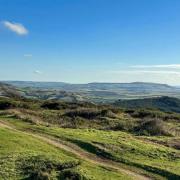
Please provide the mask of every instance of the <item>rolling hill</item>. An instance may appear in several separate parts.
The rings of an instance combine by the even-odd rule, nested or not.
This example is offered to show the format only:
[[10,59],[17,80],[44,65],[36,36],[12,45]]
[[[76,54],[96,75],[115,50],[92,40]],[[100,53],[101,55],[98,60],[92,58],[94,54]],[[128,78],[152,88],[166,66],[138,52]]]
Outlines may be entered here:
[[19,97],[24,95],[22,91],[15,87],[11,85],[6,83],[1,83],[0,81],[0,96],[5,97]]
[[59,99],[71,101],[77,100],[80,101],[88,101],[98,103],[111,103],[119,99],[133,99],[164,96],[175,97],[180,98],[180,88],[171,86],[165,84],[147,83],[140,82],[128,83],[99,83],[77,84],[72,84],[60,82],[40,82],[18,81],[6,81],[5,83],[9,84],[18,88],[21,89],[26,97],[34,98],[49,99]]
[[114,105],[125,108],[140,108],[147,109],[145,108],[152,109],[158,109],[167,112],[175,112],[180,113],[180,99],[171,97],[163,96],[162,97],[150,98],[141,99],[127,100],[119,100],[114,103]]

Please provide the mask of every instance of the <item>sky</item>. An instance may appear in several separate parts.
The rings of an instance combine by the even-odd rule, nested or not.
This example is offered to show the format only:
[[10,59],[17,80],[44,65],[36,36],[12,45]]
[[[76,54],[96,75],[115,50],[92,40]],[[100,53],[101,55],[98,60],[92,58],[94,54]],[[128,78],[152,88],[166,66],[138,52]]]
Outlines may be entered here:
[[0,0],[0,80],[16,80],[39,81],[54,81],[76,83],[101,82],[133,82],[137,81],[163,83],[174,85],[180,85],[180,0],[30,0]]

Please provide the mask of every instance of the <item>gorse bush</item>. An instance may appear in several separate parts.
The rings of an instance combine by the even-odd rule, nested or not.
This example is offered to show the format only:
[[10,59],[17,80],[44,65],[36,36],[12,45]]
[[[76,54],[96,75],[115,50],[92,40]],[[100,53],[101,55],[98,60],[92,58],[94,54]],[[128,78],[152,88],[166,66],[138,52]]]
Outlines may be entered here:
[[0,110],[3,110],[11,108],[13,106],[12,103],[11,103],[7,101],[2,101],[1,99],[0,104]]
[[79,116],[80,117],[89,119],[93,119],[100,115],[101,111],[100,111],[97,109],[87,109],[81,108],[83,109],[71,110],[73,111],[69,111],[64,115],[71,117],[75,117]]
[[114,126],[110,128],[111,130],[118,131],[131,131],[129,132],[133,131],[134,128],[136,124],[136,122],[134,122],[131,120],[127,121],[120,121]]
[[147,119],[142,121],[135,129],[136,132],[140,135],[168,135],[168,133],[165,127],[165,125],[163,121],[159,119],[155,118],[153,119]]
[[60,107],[59,103],[55,102],[46,102],[42,104],[41,107],[47,109],[55,110],[59,110],[60,108]]
[[[33,156],[28,158],[22,159],[18,159],[16,163],[17,164],[17,168],[20,169],[22,174],[28,178],[25,179],[30,180],[42,180],[59,179],[63,179],[60,177],[64,177],[64,179],[69,179],[65,177],[70,177],[73,180],[78,180],[77,177],[79,177],[81,176],[76,173],[72,174],[71,169],[80,165],[80,162],[72,162],[62,163],[51,160],[43,156]],[[67,169],[69,170],[69,174],[62,172]],[[55,174],[51,172],[56,172]],[[71,173],[71,176],[70,175],[70,171]]]
[[81,174],[76,172],[76,171],[69,170],[65,170],[59,175],[58,180],[89,180]]
[[[117,107],[109,105],[96,105],[91,103],[85,102],[76,102],[72,103],[64,102],[56,100],[45,100],[24,99],[4,98],[0,97],[0,110],[6,111],[8,117],[8,113],[12,116],[23,120],[27,122],[36,124],[53,125],[57,125],[64,128],[90,128],[106,130],[127,131],[133,133],[137,133],[145,135],[161,135],[165,134],[174,135],[180,133],[178,126],[175,126],[175,123],[180,123],[180,114],[176,113],[168,113],[157,110],[147,109],[121,109]],[[161,123],[159,125],[155,123],[153,124],[153,119],[159,119]],[[168,124],[172,124],[172,127],[169,126]],[[156,128],[156,131],[152,130]],[[171,130],[166,130],[171,128]]]
[[41,105],[40,107],[44,109],[56,110],[71,109],[86,108],[93,108],[97,107],[96,105],[89,102],[72,102],[70,103],[62,101],[54,100],[47,100],[49,101],[44,101]]
[[0,97],[0,110],[8,109],[13,108],[17,108],[32,109],[38,109],[39,107],[39,101],[35,100],[26,99],[21,98],[17,99],[19,98],[6,98]]
[[69,111],[64,115],[71,117],[77,117],[77,116],[88,119],[93,119],[106,116],[111,118],[115,118],[116,116],[112,111],[107,109],[104,109],[100,110],[102,109],[92,108],[80,108],[76,110]]

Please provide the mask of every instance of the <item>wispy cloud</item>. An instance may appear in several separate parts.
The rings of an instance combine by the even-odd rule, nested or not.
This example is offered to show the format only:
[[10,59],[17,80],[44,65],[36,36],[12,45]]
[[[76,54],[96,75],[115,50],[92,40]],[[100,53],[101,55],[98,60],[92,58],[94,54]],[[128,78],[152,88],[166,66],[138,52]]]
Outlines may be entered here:
[[34,55],[30,54],[24,54],[24,57],[32,57]]
[[42,72],[38,70],[35,70],[34,73],[37,74],[42,74]]
[[176,75],[180,76],[180,72],[176,71],[160,71],[146,70],[131,70],[133,71],[127,70],[128,71],[122,70],[118,70],[120,71],[109,71],[109,73],[116,74],[159,74],[172,75]]
[[169,68],[176,69],[180,69],[180,64],[163,64],[159,65],[137,65],[129,66],[132,68]]
[[19,35],[27,35],[28,34],[28,30],[24,27],[25,26],[19,23],[16,23],[8,21],[4,21],[2,22],[5,27],[11,31],[12,31]]

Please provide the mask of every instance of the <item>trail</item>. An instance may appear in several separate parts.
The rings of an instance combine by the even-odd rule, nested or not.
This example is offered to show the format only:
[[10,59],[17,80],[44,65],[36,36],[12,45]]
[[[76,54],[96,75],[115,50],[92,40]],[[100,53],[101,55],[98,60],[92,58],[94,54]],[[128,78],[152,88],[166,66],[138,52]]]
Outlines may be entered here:
[[34,137],[43,141],[58,148],[62,149],[75,155],[79,158],[79,159],[84,160],[89,162],[103,167],[112,169],[118,171],[118,172],[126,174],[131,177],[138,180],[149,180],[153,178],[151,178],[146,176],[127,169],[122,168],[116,163],[110,160],[101,158],[93,154],[87,152],[83,150],[82,149],[69,144],[64,144],[63,142],[56,140],[58,139],[53,139],[49,137],[37,134],[33,134],[32,132],[25,132],[17,129],[11,125],[7,123],[0,121],[0,127],[8,128],[8,129],[25,134]]

